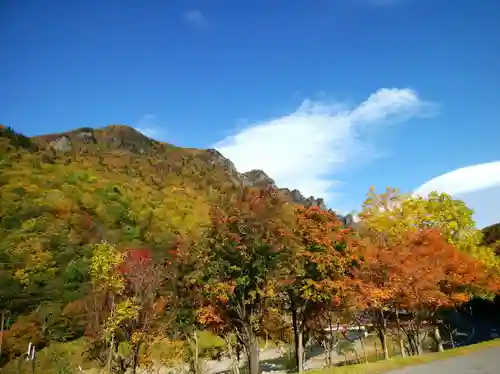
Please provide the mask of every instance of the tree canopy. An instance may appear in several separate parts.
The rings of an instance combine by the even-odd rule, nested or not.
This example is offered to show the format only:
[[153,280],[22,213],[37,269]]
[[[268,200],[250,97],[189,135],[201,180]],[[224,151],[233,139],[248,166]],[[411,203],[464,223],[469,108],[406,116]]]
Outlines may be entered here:
[[[303,349],[309,339],[327,343],[328,350],[333,348],[332,324],[349,321],[373,326],[388,358],[386,335],[395,327],[402,342],[404,333],[415,354],[421,354],[420,330],[427,326],[438,327],[440,310],[460,305],[474,297],[498,293],[500,262],[493,249],[495,228],[488,228],[485,235],[475,227],[471,210],[461,201],[438,191],[425,196],[406,195],[389,187],[382,195],[371,189],[359,215],[360,221],[350,228],[332,210],[301,206],[273,185],[252,186],[214,151],[179,148],[169,144],[157,142],[121,125],[96,130],[84,128],[61,134],[29,138],[3,126],[0,130],[0,312],[9,316],[0,338],[0,365],[23,354],[29,341],[40,349],[55,342],[69,342],[83,337],[88,344],[85,357],[116,373],[156,365],[151,353],[154,343],[167,340],[172,348],[168,361],[180,356],[190,361],[191,371],[200,372],[199,331],[207,329],[223,339],[231,355],[244,349],[251,374],[259,373],[259,339],[270,334],[295,346],[297,371],[303,371]],[[406,320],[400,320],[399,313],[404,311]]]

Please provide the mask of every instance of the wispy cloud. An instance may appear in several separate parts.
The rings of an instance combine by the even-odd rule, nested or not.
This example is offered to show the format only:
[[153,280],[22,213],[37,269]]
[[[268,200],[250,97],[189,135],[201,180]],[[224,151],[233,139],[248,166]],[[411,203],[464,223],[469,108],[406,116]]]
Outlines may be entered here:
[[409,89],[383,88],[368,97],[365,101],[354,107],[329,102],[305,100],[295,112],[284,116],[253,124],[226,138],[214,145],[219,151],[234,162],[239,171],[243,172],[255,169],[261,169],[268,173],[281,187],[298,188],[303,194],[326,198],[330,205],[335,202],[335,188],[340,182],[335,175],[353,162],[366,161],[377,155],[370,141],[370,135],[384,128],[389,124],[406,120],[417,115],[427,114],[435,106],[421,100],[415,91]]
[[426,195],[430,192],[434,191],[447,193],[456,198],[464,200],[467,205],[475,211],[475,218],[479,227],[487,226],[500,221],[500,187],[500,161],[496,161],[488,163],[478,164],[457,169],[434,178],[424,184],[415,190],[415,194]]
[[207,27],[207,20],[206,18],[200,10],[195,9],[187,12],[183,15],[183,18],[185,22],[199,28],[203,28]]
[[156,115],[149,114],[142,117],[135,123],[133,127],[138,131],[147,136],[157,140],[161,140],[161,139],[165,134],[162,128],[157,125],[156,120]]
[[419,187],[415,192],[419,194],[427,194],[432,191],[445,192],[451,194],[459,194],[473,192],[478,190],[490,188],[496,186],[500,186],[500,160],[493,162],[473,165],[457,169],[434,178]]

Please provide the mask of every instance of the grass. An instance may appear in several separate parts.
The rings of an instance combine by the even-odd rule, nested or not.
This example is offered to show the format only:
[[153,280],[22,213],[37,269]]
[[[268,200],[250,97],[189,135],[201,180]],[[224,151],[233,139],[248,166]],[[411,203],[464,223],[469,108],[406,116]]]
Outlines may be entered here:
[[500,347],[500,339],[497,339],[459,348],[447,350],[445,352],[435,353],[431,353],[420,356],[404,357],[396,357],[386,361],[381,361],[370,363],[345,366],[334,368],[326,368],[309,372],[311,374],[327,374],[331,373],[340,374],[376,374],[385,372],[391,370],[409,366],[428,363],[434,361],[446,359],[469,354],[486,349],[496,347]]
[[208,331],[198,331],[198,340],[200,349],[203,350],[212,348],[215,349],[224,349],[226,345],[226,344],[222,338]]
[[[79,372],[78,367],[81,366],[83,370],[95,368],[95,363],[85,361],[82,355],[86,348],[86,344],[83,338],[69,342],[63,343],[56,342],[36,353],[36,373],[51,374],[71,374]],[[3,374],[26,374],[31,373],[31,367],[30,362],[26,361],[22,358],[18,358],[17,360],[13,360],[6,364],[0,371]]]

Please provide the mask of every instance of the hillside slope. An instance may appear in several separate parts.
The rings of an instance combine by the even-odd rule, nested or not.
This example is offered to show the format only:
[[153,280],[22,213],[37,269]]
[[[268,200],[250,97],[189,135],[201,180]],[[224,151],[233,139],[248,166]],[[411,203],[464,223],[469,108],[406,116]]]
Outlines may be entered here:
[[[107,239],[119,246],[148,246],[159,254],[165,251],[177,234],[196,235],[207,220],[210,204],[223,192],[238,186],[255,186],[274,185],[274,181],[261,170],[240,174],[231,162],[214,149],[205,150],[182,148],[148,138],[130,127],[114,125],[98,129],[82,128],[59,134],[53,134],[28,138],[5,127],[0,127],[0,268],[0,309],[9,310],[12,315],[29,312],[46,301],[58,304],[60,308],[79,297],[88,285],[87,271],[92,243]],[[306,198],[297,190],[280,189],[281,193],[289,197],[290,201],[306,205],[324,205],[322,199]]]
[[498,255],[500,255],[500,223],[497,223],[490,226],[483,228],[482,231],[484,235],[483,242],[485,245],[492,246],[495,250]]
[[[112,125],[101,129],[81,128],[63,133],[38,136],[33,138],[41,147],[68,154],[75,153],[83,153],[90,154],[101,153],[105,154],[114,151],[129,152],[137,156],[162,158],[168,162],[173,158],[174,164],[182,158],[181,165],[191,165],[197,162],[197,171],[212,171],[216,169],[223,170],[225,174],[221,179],[228,180],[235,185],[241,185],[259,187],[264,187],[270,185],[276,186],[274,180],[261,170],[253,170],[243,173],[239,173],[232,162],[214,149],[208,149],[204,150],[183,148],[160,142],[145,136],[131,127],[118,125]],[[306,198],[297,189],[291,190],[280,187],[281,192],[290,197],[292,201],[309,206],[316,205],[326,209],[323,199],[311,197]],[[171,171],[176,172],[174,167]]]

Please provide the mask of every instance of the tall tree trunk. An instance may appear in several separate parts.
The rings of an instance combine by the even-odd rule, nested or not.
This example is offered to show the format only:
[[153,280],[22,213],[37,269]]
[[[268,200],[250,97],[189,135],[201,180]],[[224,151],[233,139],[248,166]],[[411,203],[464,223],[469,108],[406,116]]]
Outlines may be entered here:
[[415,334],[416,338],[417,354],[419,356],[423,354],[423,345],[420,326],[417,323],[417,327],[415,329],[416,333]]
[[389,353],[387,341],[387,336],[386,331],[384,328],[381,332],[381,342],[384,355],[384,359],[387,360],[389,359]]
[[384,355],[384,359],[387,360],[389,359],[389,352],[387,342],[387,323],[382,309],[380,309],[380,327],[378,332],[382,347]]
[[359,355],[356,349],[352,348],[351,351],[354,353],[356,362],[358,365],[360,362],[360,360]]
[[399,337],[399,345],[400,353],[402,357],[406,357],[406,352],[403,339],[401,338],[403,337]]
[[302,327],[300,321],[298,321],[298,314],[296,306],[292,304],[292,321],[294,334],[295,356],[295,361],[298,373],[303,373],[303,356],[304,358],[303,349],[303,336]]
[[417,342],[417,355],[419,355],[419,356],[423,354],[423,348],[422,341],[419,335]]
[[405,332],[407,336],[409,350],[409,354],[410,356],[415,354],[415,347],[412,335],[410,331],[407,331]]
[[232,335],[228,333],[225,337],[226,344],[231,362],[232,370],[233,374],[239,374],[239,359],[235,354],[232,343]]
[[437,345],[438,351],[438,352],[442,352],[444,351],[443,344],[438,326],[437,325],[434,329],[434,337]]
[[196,329],[196,327],[193,332],[194,346],[194,361],[195,373],[199,373],[200,372],[199,355],[199,348],[198,337]]
[[381,343],[383,355],[385,360],[389,359],[389,355],[387,341],[386,332],[384,328],[379,328],[377,332],[379,339]]
[[[360,338],[361,345],[363,353],[364,361],[364,363],[368,363],[367,353],[366,352],[364,336],[362,335]],[[363,333],[364,335],[364,330]]]
[[453,348],[455,348],[455,343],[453,337],[453,331],[450,331],[450,339],[452,347]]
[[249,331],[247,340],[246,345],[246,350],[248,361],[249,370],[249,374],[260,374],[259,361],[259,349],[258,344],[257,337],[253,331]]
[[300,328],[298,332],[297,346],[298,366],[298,373],[302,373],[304,370],[304,359],[305,355],[303,337],[303,332]]
[[191,373],[197,374],[201,371],[199,359],[199,346],[197,333],[195,327],[194,326],[192,330],[187,328],[184,333],[185,338],[188,343],[188,347],[191,358],[189,362],[190,370]]
[[397,328],[397,332],[399,345],[400,353],[402,357],[405,357],[406,355],[402,333],[401,325],[399,317],[399,311],[396,307],[396,314]]

